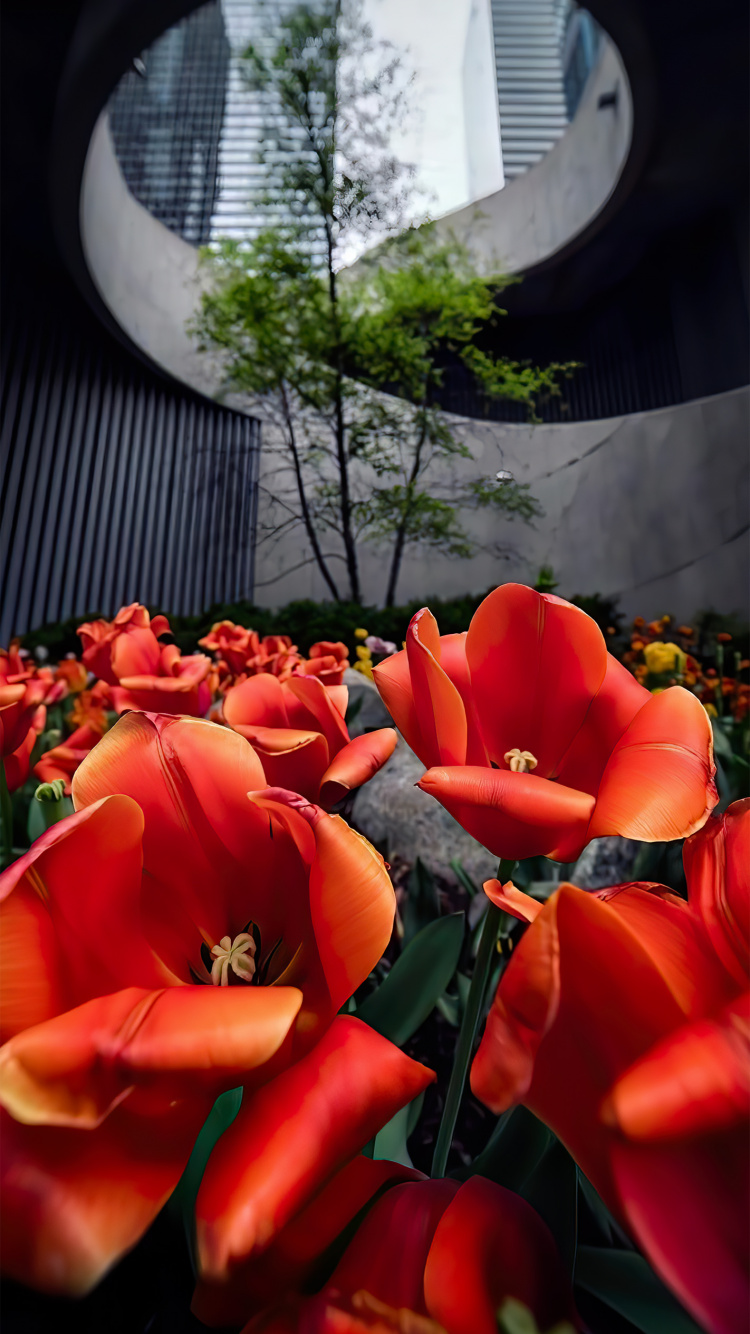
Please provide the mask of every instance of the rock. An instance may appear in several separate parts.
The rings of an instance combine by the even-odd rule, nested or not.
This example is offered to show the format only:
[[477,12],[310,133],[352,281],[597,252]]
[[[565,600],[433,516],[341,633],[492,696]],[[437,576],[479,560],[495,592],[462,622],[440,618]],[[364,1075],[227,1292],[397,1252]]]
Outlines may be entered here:
[[414,786],[425,771],[425,767],[400,736],[397,748],[388,763],[355,795],[352,812],[352,822],[391,862],[399,858],[413,864],[418,856],[430,870],[448,879],[453,877],[450,865],[451,859],[458,859],[477,885],[496,874],[497,859],[468,834],[436,800]]
[[637,841],[615,836],[605,836],[593,840],[584,850],[570,874],[570,881],[580,887],[586,889],[598,889],[626,882],[631,879],[636,855],[641,844]]
[[375,685],[367,677],[349,667],[344,673],[343,682],[349,689],[349,710],[361,700],[361,705],[349,726],[350,735],[354,737],[375,729],[393,725],[392,719],[382,701]]

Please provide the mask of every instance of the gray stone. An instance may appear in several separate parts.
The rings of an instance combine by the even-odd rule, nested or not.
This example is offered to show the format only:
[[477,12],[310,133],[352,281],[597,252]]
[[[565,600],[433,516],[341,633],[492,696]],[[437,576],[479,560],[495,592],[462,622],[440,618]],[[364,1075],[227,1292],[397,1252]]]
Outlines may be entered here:
[[451,879],[450,861],[457,858],[477,884],[493,876],[497,868],[497,859],[467,833],[438,802],[415,786],[426,768],[400,737],[397,747],[389,762],[355,795],[351,821],[390,860],[402,859],[412,864],[418,856],[430,870]]
[[355,737],[371,730],[393,725],[393,722],[373,682],[352,668],[348,668],[344,673],[343,682],[349,689],[349,710],[361,700],[361,704],[349,727],[350,736]]
[[584,889],[598,889],[627,882],[631,879],[635,858],[640,846],[640,842],[616,836],[606,836],[593,840],[584,850],[570,875],[571,882]]

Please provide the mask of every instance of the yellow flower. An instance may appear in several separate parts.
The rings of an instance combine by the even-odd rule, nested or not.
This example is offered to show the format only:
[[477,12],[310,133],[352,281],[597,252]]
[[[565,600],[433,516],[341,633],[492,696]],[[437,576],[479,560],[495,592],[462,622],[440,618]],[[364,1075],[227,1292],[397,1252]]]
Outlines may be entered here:
[[676,644],[657,641],[644,646],[643,653],[649,672],[653,673],[674,672],[681,674],[684,670],[686,662],[686,655]]
[[718,717],[718,712],[716,708],[713,704],[709,703],[705,703],[704,708],[707,713],[710,717]]
[[363,661],[354,662],[353,669],[358,672],[359,672],[369,680],[374,680],[372,669],[369,663]]
[[358,628],[354,630],[354,635],[356,639],[363,640],[367,638],[369,633],[368,630],[362,628]]
[[361,663],[371,663],[372,657],[370,650],[362,645],[358,645],[356,648],[356,653],[357,657]]

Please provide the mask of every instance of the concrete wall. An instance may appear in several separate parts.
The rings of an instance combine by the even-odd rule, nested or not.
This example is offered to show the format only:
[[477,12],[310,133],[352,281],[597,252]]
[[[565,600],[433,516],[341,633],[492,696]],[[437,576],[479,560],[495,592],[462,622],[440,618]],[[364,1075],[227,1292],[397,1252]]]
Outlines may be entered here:
[[[627,76],[615,47],[605,38],[574,120],[556,145],[537,165],[514,180],[512,184],[474,204],[448,214],[437,223],[439,228],[451,229],[470,246],[484,270],[519,273],[550,258],[591,225],[612,194],[627,159],[632,135],[632,105]],[[598,108],[599,96],[617,91],[616,105]]]
[[[748,615],[748,551],[750,391],[745,389],[663,410],[580,424],[527,426],[493,423],[490,428],[454,417],[474,457],[456,468],[455,476],[493,476],[502,467],[530,486],[545,512],[532,526],[495,517],[486,511],[465,516],[477,540],[490,549],[469,561],[455,561],[430,551],[405,557],[398,592],[399,601],[481,591],[500,581],[534,582],[541,566],[551,564],[563,595],[599,593],[618,596],[624,613],[654,618],[667,611],[685,621],[705,607]],[[314,565],[294,569],[306,554],[305,543],[288,539],[274,549],[261,542],[256,555],[256,599],[260,605],[280,605],[296,597],[325,598],[326,588]],[[384,554],[366,550],[361,568],[366,601],[382,600],[386,576]],[[278,494],[278,480],[270,474],[276,451],[265,448],[266,488]],[[507,549],[504,556],[492,553],[493,546]],[[442,477],[449,493],[448,473]]]
[[[478,591],[504,579],[533,580],[541,564],[553,565],[562,593],[617,594],[625,611],[651,617],[667,610],[683,618],[708,605],[725,611],[747,608],[748,440],[748,391],[738,391],[664,410],[597,422],[534,427],[457,421],[471,445],[472,459],[460,466],[464,475],[492,476],[502,467],[529,484],[546,511],[533,527],[493,521],[487,514],[471,516],[475,534],[484,545],[512,548],[503,560],[489,551],[468,562],[451,561],[434,552],[406,557],[399,592],[400,599]],[[81,201],[83,236],[91,272],[107,304],[129,337],[178,379],[214,397],[221,394],[221,362],[198,352],[185,327],[198,299],[201,283],[195,251],[156,222],[128,193],[113,154],[105,117],[92,138]],[[620,99],[623,121],[591,100],[623,73],[608,49],[572,128],[542,163],[495,197],[496,244],[512,268],[538,259],[546,247],[562,244],[562,228],[550,221],[565,181],[552,159],[563,162],[578,140],[578,188],[588,208],[603,200],[585,174],[585,153],[599,148],[612,167],[629,140],[628,99]],[[303,542],[287,539],[277,546],[262,540],[257,552],[256,600],[263,605],[279,605],[295,597],[324,597],[324,583],[311,564],[295,568],[308,555]],[[271,517],[271,502],[285,491],[271,427],[264,434],[259,521],[261,532]],[[383,553],[367,552],[362,567],[366,598],[380,599],[385,581]],[[572,180],[561,215],[571,227],[584,211]],[[226,396],[228,405],[248,409],[240,398]],[[540,201],[534,202],[533,179],[541,182]]]

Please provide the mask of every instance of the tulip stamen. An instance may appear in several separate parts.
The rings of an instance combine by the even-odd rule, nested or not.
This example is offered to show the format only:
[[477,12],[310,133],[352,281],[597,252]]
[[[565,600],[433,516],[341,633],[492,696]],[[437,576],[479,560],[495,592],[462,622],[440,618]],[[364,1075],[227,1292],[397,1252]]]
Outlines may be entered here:
[[505,753],[504,758],[509,767],[512,772],[529,772],[537,767],[538,762],[535,756],[529,751],[523,751],[518,748],[515,748]]
[[222,937],[219,943],[213,946],[210,952],[214,961],[211,968],[211,981],[213,985],[229,986],[229,972],[230,968],[242,982],[251,982],[256,970],[255,958],[256,944],[252,935],[243,931],[232,940],[228,935]]

